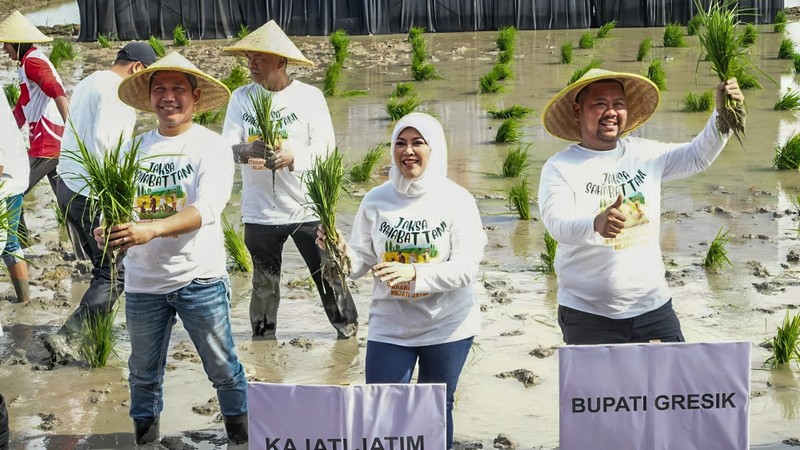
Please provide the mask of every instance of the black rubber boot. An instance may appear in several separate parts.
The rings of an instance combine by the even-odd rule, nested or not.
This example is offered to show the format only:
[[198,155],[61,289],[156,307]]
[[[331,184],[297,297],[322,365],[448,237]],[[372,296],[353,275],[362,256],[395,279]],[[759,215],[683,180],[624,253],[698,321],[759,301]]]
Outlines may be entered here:
[[238,445],[239,444],[243,444],[248,442],[248,414],[247,413],[236,416],[223,416],[223,420],[225,427],[229,443]]
[[148,419],[134,419],[135,444],[142,445],[152,443],[158,440],[159,436],[159,417]]

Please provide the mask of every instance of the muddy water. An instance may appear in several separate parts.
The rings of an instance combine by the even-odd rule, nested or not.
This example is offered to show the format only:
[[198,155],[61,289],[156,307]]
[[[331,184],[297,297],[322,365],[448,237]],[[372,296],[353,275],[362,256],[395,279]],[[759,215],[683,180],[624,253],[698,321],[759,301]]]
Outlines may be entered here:
[[80,23],[80,13],[78,4],[75,0],[62,1],[54,2],[46,7],[33,11],[25,13],[26,17],[37,26],[49,26],[62,25],[76,23]]
[[[605,59],[605,68],[644,73],[648,64],[633,61],[639,42],[647,36],[660,43],[663,29],[621,29],[594,50],[577,50],[574,65],[557,64],[559,46],[568,39],[576,43],[581,31],[521,32],[514,68],[517,78],[506,82],[507,94],[477,96],[478,78],[490,69],[494,58],[494,33],[430,35],[429,48],[445,81],[415,84],[426,111],[439,116],[450,136],[450,176],[476,194],[490,238],[477,295],[484,307],[483,331],[461,377],[455,415],[457,440],[482,442],[487,447],[498,433],[505,433],[525,448],[555,448],[558,444],[558,377],[556,356],[539,359],[527,353],[536,348],[562,344],[555,318],[555,279],[532,270],[540,261],[542,226],[538,221],[520,222],[509,210],[504,199],[509,182],[495,175],[508,147],[491,143],[499,123],[484,114],[488,106],[518,103],[541,111],[548,99],[564,85],[574,69],[595,56]],[[800,437],[800,390],[797,372],[761,370],[768,353],[757,345],[773,334],[787,307],[797,308],[799,289],[790,285],[760,294],[752,283],[797,281],[798,265],[785,259],[789,250],[800,250],[796,230],[800,225],[790,200],[800,195],[800,174],[772,171],[773,150],[800,126],[796,113],[771,110],[780,90],[798,87],[789,62],[775,59],[781,37],[764,26],[752,54],[761,68],[777,81],[780,89],[763,78],[764,90],[748,91],[748,139],[743,148],[734,140],[706,173],[664,185],[662,241],[677,310],[689,341],[746,340],[752,342],[751,442],[754,449],[789,448],[781,441]],[[11,405],[15,448],[127,448],[131,440],[125,364],[117,359],[110,368],[90,371],[76,364],[51,370],[30,370],[45,358],[37,337],[54,329],[72,309],[85,285],[71,284],[69,275],[55,286],[37,286],[38,298],[25,308],[0,301],[0,313],[8,335],[0,339],[0,384]],[[363,382],[363,339],[366,335],[369,285],[358,280],[356,300],[362,315],[359,341],[337,342],[313,291],[303,284],[308,274],[292,246],[287,246],[284,294],[276,342],[250,340],[248,319],[249,275],[233,277],[233,319],[240,356],[252,381],[343,384]],[[343,82],[344,89],[368,89],[369,96],[329,100],[339,143],[353,160],[371,146],[388,140],[392,125],[382,108],[395,83],[411,79],[406,62],[408,48],[401,36],[353,37],[353,60]],[[204,405],[214,394],[199,364],[192,359],[186,333],[178,325],[173,336],[162,431],[175,436],[186,430],[210,430],[211,434],[179,437],[199,448],[214,448],[220,436],[216,414],[199,415],[191,407]],[[704,126],[708,113],[679,113],[679,100],[685,92],[706,90],[717,84],[702,62],[697,70],[697,38],[689,38],[690,49],[654,48],[653,56],[664,60],[668,86],[656,117],[635,134],[667,142],[687,141]],[[533,145],[530,183],[535,193],[541,164],[566,144],[545,134],[538,117],[526,121],[526,140]],[[730,255],[735,267],[718,274],[707,274],[699,265],[709,242],[721,226],[731,229]],[[195,43],[185,54],[216,75],[225,74],[234,59],[217,56],[222,42]],[[33,278],[51,276],[56,265],[72,266],[59,260],[54,231],[47,231],[33,251],[37,267]],[[84,60],[66,68],[68,84],[101,66],[110,55],[90,43],[82,46]],[[515,380],[496,378],[495,374],[520,368],[534,371],[542,382],[528,389]],[[317,61],[327,61],[328,46],[319,38],[298,38],[303,51]],[[357,195],[347,201],[339,222],[347,233],[358,199]],[[43,230],[55,227],[50,211],[39,207],[38,218]],[[299,72],[298,78],[320,84],[321,69]],[[40,415],[52,413],[61,420],[45,433]],[[39,187],[36,206],[49,202],[48,188]],[[800,25],[792,23],[787,34],[800,44]],[[118,348],[123,361],[130,350],[124,337]],[[235,194],[228,212],[235,214],[239,197]],[[764,268],[768,276],[756,277],[754,267]],[[52,290],[63,293],[63,302]]]

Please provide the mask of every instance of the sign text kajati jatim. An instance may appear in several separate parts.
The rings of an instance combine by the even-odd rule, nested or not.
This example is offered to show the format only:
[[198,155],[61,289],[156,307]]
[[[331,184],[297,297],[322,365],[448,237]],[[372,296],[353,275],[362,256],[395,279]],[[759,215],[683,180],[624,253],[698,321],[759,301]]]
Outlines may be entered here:
[[273,450],[425,450],[423,434],[415,436],[406,436],[366,437],[359,439],[335,438],[322,438],[312,439],[308,438],[295,440],[291,438],[272,437],[266,436],[266,450]]

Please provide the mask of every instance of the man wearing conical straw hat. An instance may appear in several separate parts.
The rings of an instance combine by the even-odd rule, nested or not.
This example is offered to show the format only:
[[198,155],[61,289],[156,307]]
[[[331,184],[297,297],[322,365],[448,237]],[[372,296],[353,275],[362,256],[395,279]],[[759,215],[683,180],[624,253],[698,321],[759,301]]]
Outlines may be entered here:
[[[291,236],[312,275],[329,321],[335,327],[339,340],[355,336],[357,329],[357,310],[348,289],[333,288],[322,276],[320,253],[315,243],[318,220],[307,209],[306,188],[301,179],[304,172],[312,167],[318,157],[325,157],[335,146],[333,126],[324,96],[319,89],[288,77],[287,65],[312,65],[273,20],[223,51],[246,57],[253,82],[234,91],[228,106],[222,135],[232,144],[236,161],[242,164],[242,216],[245,227],[245,241],[254,263],[253,284],[250,308],[250,317],[253,336],[275,339],[280,291],[280,278],[283,244]],[[280,121],[280,130],[285,137],[265,164],[273,171],[264,170],[265,144],[258,137],[252,98],[264,92],[271,96],[273,116]]]
[[661,182],[689,176],[705,170],[721,152],[730,136],[716,130],[717,111],[723,108],[726,95],[742,103],[744,98],[735,78],[716,87],[716,109],[702,131],[690,143],[671,145],[624,135],[644,124],[654,114],[660,99],[658,88],[648,79],[638,75],[594,69],[553,97],[543,111],[544,126],[550,134],[575,143],[550,158],[542,168],[538,198],[541,215],[546,228],[559,244],[555,264],[558,283],[558,319],[566,344],[587,344],[684,341],[679,322],[673,309],[659,244]]
[[[216,390],[229,442],[236,444],[247,442],[247,407],[245,374],[236,354],[229,315],[230,290],[225,264],[226,258],[220,217],[231,193],[234,170],[229,144],[217,134],[192,122],[192,114],[219,108],[229,99],[229,92],[223,84],[202,72],[178,53],[172,53],[122,81],[118,91],[121,101],[137,109],[154,112],[158,120],[158,128],[133,139],[140,140],[138,150],[144,168],[136,178],[138,197],[131,209],[150,196],[161,198],[177,193],[177,210],[140,213],[138,222],[113,225],[105,236],[103,226],[93,230],[100,247],[107,245],[126,252],[125,261],[126,321],[131,343],[131,354],[129,360],[131,400],[130,414],[134,421],[136,444],[145,444],[158,439],[159,415],[163,407],[163,383],[170,333],[178,315],[196,347],[205,371]],[[126,144],[126,151],[136,147],[132,140]]]

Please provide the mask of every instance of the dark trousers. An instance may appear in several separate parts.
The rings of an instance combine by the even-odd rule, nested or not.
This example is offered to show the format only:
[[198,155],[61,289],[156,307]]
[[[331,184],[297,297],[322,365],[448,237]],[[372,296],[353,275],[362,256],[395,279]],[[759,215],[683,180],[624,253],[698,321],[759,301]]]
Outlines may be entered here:
[[632,318],[624,319],[612,319],[602,316],[596,315],[559,305],[558,310],[558,321],[562,330],[564,342],[570,345],[632,343],[644,343],[653,341],[668,342],[685,342],[679,322],[670,300],[657,309]]
[[77,255],[79,246],[84,254],[88,255],[93,265],[92,276],[88,290],[84,294],[78,307],[69,318],[66,325],[72,332],[76,331],[88,313],[104,312],[112,308],[124,289],[124,270],[120,259],[118,263],[117,284],[112,295],[112,288],[111,259],[110,254],[104,256],[103,249],[99,247],[93,235],[93,230],[100,225],[99,218],[91,213],[87,198],[70,190],[62,180],[57,179],[57,201],[68,223],[73,229],[72,235]]
[[348,290],[339,285],[335,289],[327,280],[323,279],[321,269],[321,251],[316,244],[316,228],[319,222],[310,222],[276,225],[245,224],[245,243],[252,257],[254,265],[250,309],[250,317],[253,335],[274,338],[277,326],[277,313],[280,301],[280,281],[283,245],[290,236],[293,240],[311,274],[320,296],[324,309],[329,320],[341,337],[350,337],[355,331],[358,315],[352,296]]
[[[30,173],[28,186],[24,193],[26,195],[36,186],[41,179],[47,176],[49,183],[54,194],[57,194],[57,183],[58,177],[56,169],[58,164],[58,158],[49,158],[29,157]],[[27,228],[24,215],[24,210],[20,209],[19,223],[17,233],[20,239],[20,242],[23,248],[28,247],[30,234]]]

